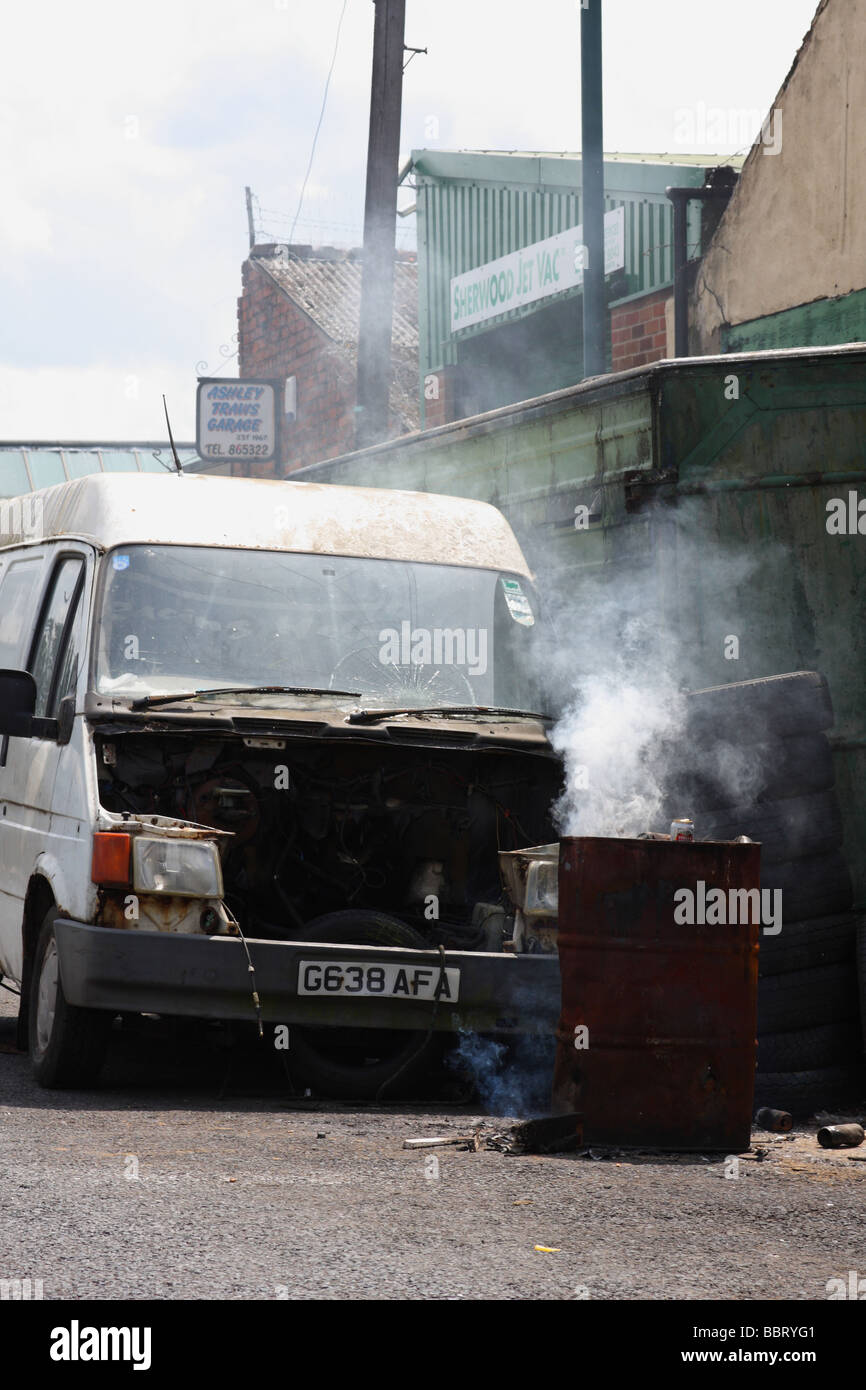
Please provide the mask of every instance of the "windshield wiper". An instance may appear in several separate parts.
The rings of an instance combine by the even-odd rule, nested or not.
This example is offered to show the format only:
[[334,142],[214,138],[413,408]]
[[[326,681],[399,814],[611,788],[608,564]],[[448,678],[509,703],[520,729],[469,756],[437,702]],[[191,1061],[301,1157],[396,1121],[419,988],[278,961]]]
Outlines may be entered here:
[[206,688],[172,694],[163,694],[144,696],[131,702],[131,709],[139,709],[160,704],[184,700],[192,700],[203,696],[249,694],[267,694],[332,695],[360,698],[360,692],[297,686],[281,686],[274,686],[213,688]]
[[361,724],[371,723],[399,715],[410,714],[434,714],[446,718],[452,715],[472,715],[482,718],[490,716],[505,716],[536,719],[545,722],[553,722],[553,716],[537,712],[496,706],[492,707],[465,705],[453,706],[409,706],[387,709],[364,709],[351,711],[346,717],[346,723]]

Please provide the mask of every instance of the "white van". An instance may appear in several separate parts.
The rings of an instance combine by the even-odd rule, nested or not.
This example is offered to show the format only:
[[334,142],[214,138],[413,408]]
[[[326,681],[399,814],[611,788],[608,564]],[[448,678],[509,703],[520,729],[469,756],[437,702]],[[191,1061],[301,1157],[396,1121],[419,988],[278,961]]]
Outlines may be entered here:
[[500,888],[497,853],[551,840],[549,813],[561,776],[532,693],[538,611],[527,564],[504,517],[492,506],[463,499],[384,490],[169,474],[90,476],[1,504],[0,578],[0,973],[21,988],[19,1032],[41,1085],[90,1085],[99,1073],[115,1019],[141,1012],[287,1025],[292,1076],[320,1093],[367,1099],[409,1085],[428,1061],[435,1035],[467,1029],[490,1033],[554,1030],[558,1008],[558,962],[514,931]]

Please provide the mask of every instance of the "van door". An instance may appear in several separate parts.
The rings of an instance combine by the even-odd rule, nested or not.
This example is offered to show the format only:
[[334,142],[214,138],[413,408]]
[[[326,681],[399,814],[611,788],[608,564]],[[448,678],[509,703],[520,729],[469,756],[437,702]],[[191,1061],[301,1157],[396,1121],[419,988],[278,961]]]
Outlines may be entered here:
[[[56,740],[11,738],[5,741],[5,763],[0,749],[0,968],[4,974],[20,982],[23,962],[22,929],[24,899],[37,862],[59,897],[58,884],[68,877],[63,864],[63,834],[52,828],[54,788],[61,756],[66,750]],[[8,616],[7,594],[14,590],[20,605],[21,633],[8,632],[9,645],[16,641],[15,659],[4,659],[3,665],[31,670],[37,683],[36,714],[55,718],[62,695],[73,692],[82,663],[81,653],[85,593],[89,588],[90,553],[84,547],[64,544],[12,559],[0,587],[0,609]]]
[[[18,783],[28,758],[22,760],[20,744],[29,753],[31,741],[0,738],[0,972],[20,982],[21,952],[22,892],[14,861],[13,845],[20,844],[19,820],[22,790]],[[0,577],[0,668],[21,670],[25,665],[32,640],[34,623],[46,569],[46,555],[43,548],[4,552]]]

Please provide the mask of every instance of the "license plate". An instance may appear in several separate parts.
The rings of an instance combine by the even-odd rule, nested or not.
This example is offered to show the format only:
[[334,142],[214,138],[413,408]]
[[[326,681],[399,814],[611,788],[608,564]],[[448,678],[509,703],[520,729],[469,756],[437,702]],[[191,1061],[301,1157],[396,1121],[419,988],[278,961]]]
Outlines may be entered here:
[[440,999],[455,1003],[458,999],[460,971],[457,967],[441,970],[438,965],[429,967],[356,961],[344,962],[329,960],[299,962],[298,993],[302,995],[321,995],[400,998],[426,1000]]

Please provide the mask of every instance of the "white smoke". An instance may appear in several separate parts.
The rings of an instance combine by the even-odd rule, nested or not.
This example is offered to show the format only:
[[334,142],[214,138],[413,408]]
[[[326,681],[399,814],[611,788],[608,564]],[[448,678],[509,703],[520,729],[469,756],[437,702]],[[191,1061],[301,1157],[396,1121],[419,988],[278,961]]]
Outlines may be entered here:
[[708,651],[719,666],[725,634],[741,632],[751,651],[761,652],[760,636],[748,622],[760,565],[778,562],[777,547],[723,547],[705,529],[701,511],[686,503],[675,513],[647,517],[644,545],[619,565],[607,564],[570,573],[567,590],[559,576],[541,573],[537,581],[556,628],[556,647],[547,672],[548,697],[553,710],[562,712],[549,737],[564,763],[565,786],[552,811],[560,835],[633,836],[649,830],[668,831],[670,816],[690,816],[692,808],[676,788],[697,776],[731,801],[752,804],[766,782],[759,730],[742,730],[744,748],[706,727],[697,738],[689,727],[687,690],[773,672],[742,669],[734,660],[711,682],[706,677]]
[[556,1051],[556,1036],[541,1033],[515,1036],[507,1043],[463,1029],[460,1033],[458,1045],[448,1057],[448,1065],[471,1082],[486,1112],[493,1115],[512,1118],[529,1118],[549,1113],[551,1079]]
[[554,819],[561,835],[634,836],[656,826],[664,800],[663,744],[683,725],[685,698],[671,680],[640,681],[618,672],[586,678],[577,698],[551,732],[551,743],[564,760],[565,788],[554,808]]

